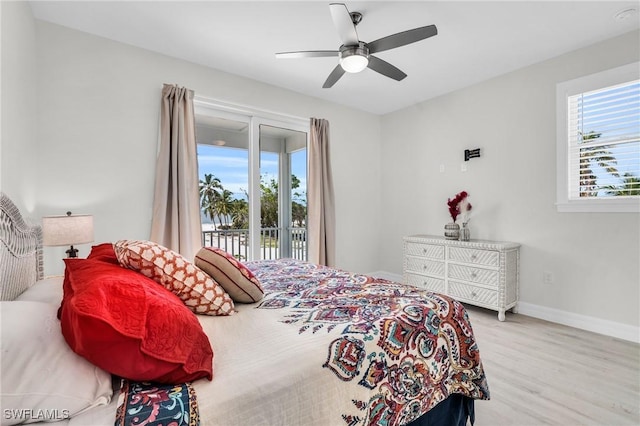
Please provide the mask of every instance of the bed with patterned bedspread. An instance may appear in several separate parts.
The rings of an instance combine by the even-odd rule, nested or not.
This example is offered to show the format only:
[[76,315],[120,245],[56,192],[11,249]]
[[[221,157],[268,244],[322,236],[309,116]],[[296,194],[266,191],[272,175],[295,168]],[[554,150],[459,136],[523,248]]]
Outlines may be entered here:
[[489,392],[478,349],[466,311],[460,303],[445,296],[385,280],[293,260],[248,262],[248,266],[261,281],[267,295],[257,308],[278,311],[278,321],[291,328],[295,328],[301,339],[308,335],[324,336],[324,362],[314,367],[323,369],[341,385],[348,388],[350,404],[340,414],[343,424],[403,425],[415,420],[452,394],[460,394],[475,399],[489,399]]
[[[216,355],[214,381],[199,380],[193,383],[202,424],[219,425],[316,425],[328,426],[435,424],[450,425],[467,424],[467,414],[473,419],[473,409],[460,413],[463,404],[478,399],[489,399],[489,392],[478,349],[466,311],[460,303],[447,297],[390,281],[289,259],[247,262],[246,266],[258,277],[265,291],[265,298],[257,304],[236,304],[237,313],[227,318],[201,316],[199,320],[212,343]],[[169,398],[143,398],[132,394],[131,413],[137,424],[148,419],[140,418],[142,401],[149,401],[145,410],[156,418],[165,405],[176,411],[176,404]],[[452,396],[463,396],[450,405],[439,404]],[[194,414],[183,409],[181,416],[185,419]]]

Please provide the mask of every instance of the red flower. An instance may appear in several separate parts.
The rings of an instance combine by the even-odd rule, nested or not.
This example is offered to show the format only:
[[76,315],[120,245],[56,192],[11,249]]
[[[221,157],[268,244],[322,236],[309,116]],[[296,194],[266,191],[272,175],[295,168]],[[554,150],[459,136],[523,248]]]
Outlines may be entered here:
[[[468,196],[468,192],[464,191],[459,192],[453,199],[448,199],[447,203],[448,207],[449,213],[454,223],[456,222],[458,215],[462,213],[461,208],[461,204]],[[467,212],[471,210],[472,206],[469,202],[465,202],[463,208],[464,212]]]

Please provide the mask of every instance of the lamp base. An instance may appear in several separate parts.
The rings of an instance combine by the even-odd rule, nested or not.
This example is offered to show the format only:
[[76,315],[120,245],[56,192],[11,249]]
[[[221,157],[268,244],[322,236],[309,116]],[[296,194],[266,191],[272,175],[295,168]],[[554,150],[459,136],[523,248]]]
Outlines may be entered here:
[[75,249],[72,244],[70,247],[70,249],[66,250],[67,256],[67,258],[77,258],[78,249]]

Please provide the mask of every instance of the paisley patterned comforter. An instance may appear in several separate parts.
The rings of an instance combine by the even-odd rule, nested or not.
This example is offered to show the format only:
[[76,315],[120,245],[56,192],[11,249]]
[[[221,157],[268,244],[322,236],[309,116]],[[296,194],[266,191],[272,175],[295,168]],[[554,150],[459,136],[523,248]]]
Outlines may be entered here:
[[478,349],[466,311],[460,303],[445,296],[385,280],[292,260],[246,262],[246,266],[259,278],[267,295],[256,308],[281,312],[278,321],[296,329],[301,339],[306,335],[326,335],[325,362],[316,368],[326,370],[339,383],[349,387],[346,393],[352,401],[333,424],[356,425],[402,425],[416,419],[452,394],[461,394],[476,399],[489,399],[489,392]]

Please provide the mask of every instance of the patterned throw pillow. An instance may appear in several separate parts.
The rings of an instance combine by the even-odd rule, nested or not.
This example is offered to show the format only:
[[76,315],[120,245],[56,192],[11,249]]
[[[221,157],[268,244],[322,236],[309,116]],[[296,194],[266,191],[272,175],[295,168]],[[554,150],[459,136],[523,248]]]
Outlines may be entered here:
[[119,240],[114,245],[115,253],[121,265],[137,271],[159,283],[179,297],[187,307],[197,314],[214,315],[230,315],[234,313],[234,302],[221,286],[199,268],[179,254],[154,242],[139,240]]
[[259,281],[250,270],[230,254],[225,251],[218,248],[208,247],[203,247],[197,253],[195,259],[195,264],[220,284],[227,292],[235,302],[246,303],[254,303],[262,299],[264,295],[263,289]]

